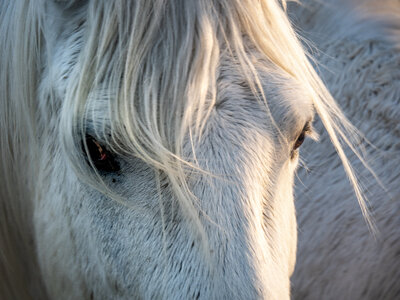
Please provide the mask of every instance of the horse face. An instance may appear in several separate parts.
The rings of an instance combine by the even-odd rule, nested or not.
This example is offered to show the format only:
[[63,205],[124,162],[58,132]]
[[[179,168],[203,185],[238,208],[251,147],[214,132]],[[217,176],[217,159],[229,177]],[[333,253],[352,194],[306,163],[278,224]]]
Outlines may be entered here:
[[[83,181],[76,173],[60,140],[64,134],[59,125],[61,115],[68,114],[71,109],[63,104],[72,69],[79,64],[78,55],[82,48],[82,31],[64,28],[55,18],[50,23],[64,32],[57,38],[48,40],[49,50],[40,92],[43,108],[48,111],[50,105],[56,107],[47,121],[50,129],[43,132],[42,171],[42,187],[35,206],[35,228],[40,264],[50,297],[59,298],[83,299],[136,298],[205,298],[289,298],[289,278],[294,268],[296,244],[296,224],[292,190],[294,173],[298,158],[298,147],[313,115],[311,101],[299,84],[279,70],[266,62],[259,65],[263,88],[268,104],[268,110],[263,102],[256,99],[229,57],[221,57],[217,86],[218,96],[194,152],[189,138],[184,146],[188,156],[195,155],[200,167],[208,172],[196,172],[187,180],[191,191],[198,201],[198,215],[207,237],[206,242],[196,235],[192,224],[185,219],[166,178],[159,177],[152,167],[135,156],[113,154],[100,139],[91,139],[89,152],[100,155],[99,160],[105,160],[105,164],[95,163],[102,180],[113,190],[118,192],[126,202],[122,204]],[[96,126],[107,127],[105,116],[109,113],[103,104],[110,101],[107,90],[103,96],[92,100],[91,104],[97,107],[98,117],[92,117],[88,131],[96,132]]]

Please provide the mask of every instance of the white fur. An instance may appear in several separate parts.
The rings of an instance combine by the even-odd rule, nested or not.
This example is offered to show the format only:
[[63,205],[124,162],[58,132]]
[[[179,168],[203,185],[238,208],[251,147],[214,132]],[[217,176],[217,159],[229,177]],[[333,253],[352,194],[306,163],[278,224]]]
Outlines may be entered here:
[[[295,193],[299,232],[299,243],[296,270],[292,278],[294,299],[400,299],[400,184],[399,138],[400,102],[400,59],[399,44],[400,6],[398,1],[325,1],[317,5],[314,1],[306,1],[302,7],[297,7],[291,11],[295,21],[309,40],[319,49],[318,56],[320,74],[335,98],[349,117],[373,145],[364,144],[371,165],[387,190],[383,189],[373,177],[357,162],[355,167],[369,199],[373,217],[376,222],[377,232],[375,236],[369,232],[361,215],[354,204],[354,197],[350,187],[343,181],[344,175],[338,159],[325,134],[321,135],[320,144],[310,143],[305,145],[303,153],[306,168],[299,171],[297,187]],[[316,122],[315,127],[321,131],[321,124]],[[350,155],[352,162],[356,160]]]
[[[342,113],[308,61],[283,9],[286,1],[212,0],[153,1],[143,0],[97,1],[1,0],[0,5],[0,106],[1,136],[0,203],[2,208],[0,222],[0,296],[6,298],[99,299],[165,298],[240,299],[288,299],[290,295],[290,276],[294,269],[296,246],[296,225],[292,189],[298,153],[291,150],[307,121],[312,121],[315,108],[322,121],[350,179],[364,215],[369,214],[362,194],[339,139],[353,149],[359,135]],[[109,150],[121,167],[119,172],[101,172],[84,154],[88,152],[87,133]]]

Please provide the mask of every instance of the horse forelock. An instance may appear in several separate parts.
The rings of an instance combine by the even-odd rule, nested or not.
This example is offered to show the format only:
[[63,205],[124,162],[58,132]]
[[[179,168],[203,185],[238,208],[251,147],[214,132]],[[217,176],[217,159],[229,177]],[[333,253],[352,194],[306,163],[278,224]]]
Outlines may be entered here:
[[[260,62],[254,59],[254,52],[260,53],[277,68],[303,85],[313,100],[314,106],[330,135],[354,187],[364,215],[368,215],[363,196],[340,144],[338,136],[355,151],[352,141],[347,136],[353,137],[358,135],[357,131],[346,119],[312,68],[282,8],[277,1],[177,1],[165,3],[161,1],[109,2],[89,3],[86,23],[87,29],[86,33],[87,41],[81,53],[75,80],[71,80],[64,105],[74,108],[74,114],[66,110],[64,121],[74,115],[78,119],[63,124],[81,125],[84,132],[85,117],[88,108],[86,104],[89,94],[104,88],[114,94],[113,100],[108,102],[112,134],[126,150],[163,172],[170,178],[181,205],[188,215],[196,219],[194,207],[186,181],[185,167],[195,167],[183,154],[182,149],[185,137],[189,134],[194,140],[200,136],[209,115],[217,101],[217,85],[221,60],[228,56],[244,77],[255,97],[264,102],[268,109],[268,101],[263,92],[259,71]],[[69,137],[80,136],[78,130]],[[71,139],[65,145],[74,145]]]
[[[255,49],[265,55],[266,59],[284,71],[291,70],[296,57],[281,55],[288,47],[274,31],[282,25],[280,19],[284,17],[277,2],[256,3],[239,1],[235,2],[217,1],[177,1],[171,2],[127,1],[109,2],[89,3],[87,10],[85,41],[74,75],[67,89],[67,94],[63,104],[66,108],[60,123],[65,132],[69,132],[64,143],[72,157],[79,157],[79,142],[88,126],[88,120],[99,108],[99,101],[106,92],[108,100],[102,102],[109,128],[110,138],[104,135],[103,139],[115,148],[115,140],[122,152],[137,156],[155,168],[167,174],[183,209],[190,218],[197,219],[194,201],[186,182],[186,170],[191,167],[199,168],[183,154],[184,139],[190,134],[195,149],[195,139],[200,137],[208,116],[217,102],[217,85],[221,60],[229,57],[243,75],[252,90],[258,94],[262,90],[257,63],[252,55]],[[291,31],[284,33],[295,49],[300,49]],[[270,31],[269,38],[272,42],[268,43],[261,33],[262,29]],[[71,159],[79,170],[82,165],[80,159]],[[83,178],[89,178],[83,169]],[[276,22],[275,28],[269,28]],[[277,45],[276,49],[269,45]]]
[[[85,130],[85,119],[89,110],[97,105],[89,105],[88,99],[95,99],[106,90],[112,100],[105,103],[110,123],[112,139],[117,140],[124,150],[137,156],[186,186],[183,171],[189,161],[183,156],[182,147],[185,136],[200,137],[208,116],[217,102],[217,85],[221,58],[229,56],[233,60],[255,94],[262,90],[255,60],[250,56],[255,49],[284,71],[291,72],[298,56],[295,52],[301,49],[292,31],[285,31],[281,34],[274,32],[288,23],[282,23],[283,13],[276,2],[253,3],[249,1],[226,2],[222,1],[189,1],[167,2],[129,1],[109,2],[103,1],[89,6],[85,25],[87,41],[81,52],[75,78],[70,82],[64,106],[75,109],[72,115],[71,109],[65,110],[64,126],[75,126],[66,145],[74,145],[73,138],[81,136],[81,129]],[[187,192],[177,189],[176,193],[188,196]],[[292,45],[291,53],[283,54],[288,48]],[[263,37],[262,30],[270,33]],[[73,114],[76,120],[69,120]],[[285,36],[287,44],[281,40]],[[300,61],[299,70],[304,62]]]

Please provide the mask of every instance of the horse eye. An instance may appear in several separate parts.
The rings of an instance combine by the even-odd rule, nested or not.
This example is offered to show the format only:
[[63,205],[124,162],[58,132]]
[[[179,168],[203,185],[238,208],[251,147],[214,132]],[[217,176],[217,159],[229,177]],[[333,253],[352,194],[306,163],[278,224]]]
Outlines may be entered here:
[[299,148],[303,143],[305,139],[305,134],[306,134],[304,130],[297,139],[294,145],[293,151],[294,150],[295,150]]
[[[91,136],[87,135],[86,138],[87,151],[87,155],[90,157],[93,164],[98,171],[109,172],[115,172],[120,170],[120,167],[118,163],[115,159],[112,153],[107,150],[106,147],[102,146],[96,139]],[[84,152],[86,152],[85,150],[84,148]]]

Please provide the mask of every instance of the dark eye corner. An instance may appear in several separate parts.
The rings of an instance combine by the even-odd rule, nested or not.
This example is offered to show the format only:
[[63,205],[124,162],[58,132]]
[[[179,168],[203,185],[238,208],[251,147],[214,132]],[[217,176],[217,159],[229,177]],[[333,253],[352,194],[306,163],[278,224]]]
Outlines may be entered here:
[[[106,173],[118,172],[120,169],[119,163],[116,161],[115,156],[112,152],[108,150],[106,146],[100,144],[94,137],[90,135],[86,135],[85,139],[85,143],[82,143],[82,147],[83,151],[86,155],[88,157],[88,163],[93,165],[99,172],[108,172]],[[90,156],[91,164],[89,161]],[[85,146],[86,143],[86,148]]]
[[309,136],[313,139],[318,139],[318,137],[316,133],[314,131],[312,127],[311,121],[308,121],[305,125],[302,131],[296,140],[293,147],[293,151],[297,150],[303,143],[306,137]]

